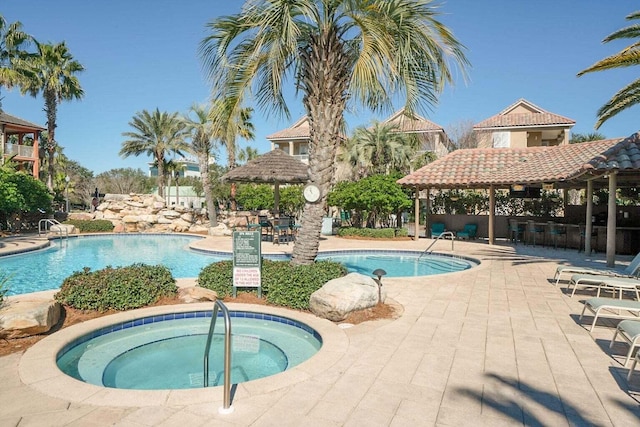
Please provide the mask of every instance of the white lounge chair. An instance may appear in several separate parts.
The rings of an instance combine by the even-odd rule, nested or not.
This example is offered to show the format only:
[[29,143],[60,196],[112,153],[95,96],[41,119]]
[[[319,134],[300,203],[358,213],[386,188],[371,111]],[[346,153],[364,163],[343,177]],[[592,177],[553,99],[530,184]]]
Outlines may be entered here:
[[593,313],[594,317],[590,330],[591,333],[599,317],[604,317],[622,319],[636,319],[640,314],[640,301],[627,300],[623,300],[612,298],[603,298],[597,297],[588,299],[585,301],[583,309],[579,319],[583,318],[584,314],[587,309]]
[[628,266],[621,270],[609,269],[597,269],[585,267],[569,266],[558,266],[554,276],[555,282],[555,286],[558,286],[562,274],[592,274],[623,277],[631,277],[640,275],[640,252],[633,259]]
[[627,381],[631,381],[630,380],[635,369],[638,363],[639,361],[640,363],[640,352],[637,352],[632,365],[628,373],[627,377]]
[[571,295],[573,297],[578,287],[597,288],[597,297],[599,297],[602,289],[610,290],[614,292],[614,297],[616,291],[619,292],[619,299],[622,299],[622,293],[626,291],[634,293],[636,300],[640,300],[640,278],[632,277],[625,277],[604,275],[586,274],[576,274],[571,277],[568,289],[573,288]]
[[626,367],[632,356],[633,350],[640,345],[640,321],[636,320],[623,320],[617,325],[616,330],[610,344],[610,348],[612,348],[618,336],[622,337],[629,345],[629,349],[625,359],[624,366]]

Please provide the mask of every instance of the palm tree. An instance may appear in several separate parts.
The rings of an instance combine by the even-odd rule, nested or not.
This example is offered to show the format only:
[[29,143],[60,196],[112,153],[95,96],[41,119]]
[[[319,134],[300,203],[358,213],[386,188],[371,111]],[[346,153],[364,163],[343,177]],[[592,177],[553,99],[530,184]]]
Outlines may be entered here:
[[57,145],[55,134],[57,123],[57,106],[63,101],[82,98],[84,94],[76,74],[84,71],[84,67],[73,58],[64,42],[57,44],[43,44],[36,42],[37,53],[20,62],[21,72],[28,75],[29,79],[21,84],[22,93],[28,93],[35,97],[39,92],[43,93],[47,123],[48,140],[44,147],[48,157],[47,184],[48,189],[53,192],[55,169],[54,157]]
[[157,183],[159,196],[164,197],[165,172],[164,167],[166,161],[165,156],[169,153],[174,153],[180,155],[182,150],[187,150],[184,140],[187,135],[184,123],[177,113],[160,112],[157,108],[152,112],[145,110],[137,113],[129,123],[134,130],[121,134],[128,138],[122,144],[119,155],[126,158],[132,155],[137,156],[144,154],[152,156],[158,171]]
[[408,170],[412,159],[417,149],[417,139],[399,131],[398,126],[394,124],[386,124],[375,121],[371,127],[359,127],[354,130],[354,135],[348,140],[344,158],[357,170],[357,178],[362,178],[374,174],[388,174],[394,170]]
[[573,133],[569,141],[569,144],[581,143],[586,142],[602,140],[606,139],[606,136],[598,132],[594,132],[585,134],[577,133]]
[[24,49],[28,47],[34,39],[22,30],[22,24],[18,21],[9,24],[0,13],[0,112],[2,112],[2,102],[1,91],[2,87],[12,88],[15,85],[19,85],[23,77],[14,67],[14,62],[19,59],[24,58],[28,55]]
[[259,155],[258,150],[254,148],[250,147],[246,147],[246,148],[239,150],[238,155],[237,157],[239,162],[243,164],[258,157]]
[[190,136],[191,141],[188,150],[197,156],[198,161],[200,176],[204,192],[209,217],[210,227],[217,227],[217,215],[210,180],[209,165],[210,157],[212,154],[214,137],[213,128],[213,124],[210,118],[210,109],[202,105],[193,105],[190,109],[188,115],[183,118],[186,125],[186,130]]
[[[597,130],[606,121],[622,111],[640,103],[640,79],[636,79],[616,93],[612,98],[599,109],[597,113],[598,117],[595,127]],[[619,52],[603,59],[597,62],[588,68],[578,73],[578,77],[587,73],[627,67],[636,65],[640,65],[640,39]],[[616,31],[605,38],[602,43],[607,43],[611,41],[623,39],[638,39],[640,36],[640,24],[635,24]],[[625,19],[632,20],[640,19],[640,11],[629,14]]]
[[376,110],[391,109],[391,96],[402,90],[408,113],[415,112],[420,103],[435,104],[444,85],[453,81],[448,59],[452,58],[463,72],[468,63],[460,44],[449,30],[436,19],[438,15],[432,0],[254,0],[248,0],[238,14],[218,18],[208,24],[210,34],[201,41],[201,54],[212,84],[213,98],[230,98],[239,106],[250,93],[255,96],[259,107],[289,115],[283,92],[287,77],[295,78],[295,87],[300,91],[310,126],[309,167],[311,181],[320,187],[322,196],[317,203],[305,203],[299,236],[293,249],[292,264],[311,264],[317,255],[327,196],[334,172],[337,147],[343,125],[343,113],[350,99]]
[[[212,103],[211,113],[210,117],[214,124],[214,133],[216,137],[225,148],[227,152],[227,161],[229,170],[236,167],[236,158],[237,148],[236,141],[238,137],[248,140],[253,140],[255,136],[253,123],[251,121],[253,109],[248,107],[241,107],[241,105],[235,103],[233,98],[221,98]],[[230,191],[230,206],[232,210],[236,210],[237,206],[235,198],[237,190],[236,183],[232,181]]]

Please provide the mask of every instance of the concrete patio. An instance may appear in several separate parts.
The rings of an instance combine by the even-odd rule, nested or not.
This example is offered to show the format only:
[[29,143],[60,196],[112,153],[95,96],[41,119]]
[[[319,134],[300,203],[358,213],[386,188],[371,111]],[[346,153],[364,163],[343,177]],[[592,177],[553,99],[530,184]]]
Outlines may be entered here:
[[[588,257],[574,251],[502,243],[490,246],[481,242],[455,242],[455,253],[482,259],[481,266],[464,272],[417,278],[383,278],[389,297],[404,307],[403,315],[395,320],[369,322],[345,329],[335,326],[333,333],[346,337],[345,350],[320,373],[299,372],[295,381],[288,380],[280,385],[278,376],[271,377],[269,392],[237,393],[233,401],[234,413],[223,416],[217,412],[223,395],[220,388],[210,389],[211,402],[169,399],[151,404],[132,400],[118,405],[101,404],[98,399],[69,397],[71,391],[42,392],[45,382],[28,385],[20,375],[21,354],[0,357],[0,426],[222,426],[433,426],[568,425],[628,426],[640,424],[640,393],[640,371],[627,383],[627,369],[622,366],[627,347],[620,344],[609,350],[613,323],[600,323],[592,335],[577,319],[582,309],[581,297],[570,298],[563,287],[555,288],[550,280],[559,264],[604,266],[603,253]],[[356,248],[412,249],[423,250],[432,240],[377,242],[342,239],[330,236],[321,241],[321,250]],[[197,246],[220,250],[231,250],[231,238],[204,238]],[[265,241],[263,251],[289,252],[293,245],[274,245]],[[451,252],[451,242],[438,242],[433,249],[440,252]],[[632,257],[620,257],[626,263]]]

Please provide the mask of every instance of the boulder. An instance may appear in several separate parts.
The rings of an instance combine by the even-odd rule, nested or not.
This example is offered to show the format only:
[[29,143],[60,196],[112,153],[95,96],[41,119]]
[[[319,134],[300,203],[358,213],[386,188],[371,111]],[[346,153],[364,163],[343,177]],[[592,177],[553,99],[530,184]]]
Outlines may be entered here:
[[[331,280],[324,285],[310,296],[310,309],[316,316],[337,322],[344,320],[350,312],[364,309],[372,307],[378,304],[379,292],[379,286],[373,278],[357,273],[350,273],[345,276]],[[381,288],[381,303],[386,299],[386,291],[384,287]]]
[[220,222],[216,227],[209,227],[208,230],[208,235],[213,236],[229,236],[232,234],[232,230],[228,228],[225,224]]
[[45,333],[57,324],[60,319],[61,307],[59,303],[52,299],[32,298],[27,297],[8,301],[0,310],[0,338],[18,338]]
[[207,301],[216,301],[218,296],[216,292],[202,287],[197,286],[195,287],[179,288],[178,295],[179,299],[186,303],[200,302]]

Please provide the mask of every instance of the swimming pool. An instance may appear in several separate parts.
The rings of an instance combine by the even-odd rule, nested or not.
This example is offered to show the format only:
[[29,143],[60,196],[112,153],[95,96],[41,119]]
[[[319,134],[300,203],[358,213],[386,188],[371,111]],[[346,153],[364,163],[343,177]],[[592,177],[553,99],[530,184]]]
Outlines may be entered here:
[[[115,267],[141,263],[153,265],[160,264],[167,266],[175,278],[197,277],[203,268],[213,262],[230,259],[231,253],[191,250],[188,245],[203,237],[172,234],[116,234],[84,236],[52,241],[52,246],[43,250],[0,257],[0,271],[10,276],[8,295],[15,295],[60,288],[63,280],[86,267],[94,271],[109,266]],[[318,254],[318,260],[332,260],[343,263],[350,272],[358,272],[370,276],[375,269],[382,268],[387,272],[386,277],[408,277],[447,273],[464,270],[477,265],[479,261],[468,258],[444,254],[429,254],[422,256],[420,251],[370,250],[345,250],[341,251],[325,251]],[[286,260],[290,256],[281,254],[263,254],[266,259]]]
[[[92,384],[111,388],[148,390],[198,388],[204,386],[203,357],[211,316],[211,310],[174,313],[137,318],[98,329],[80,337],[63,347],[57,358],[57,365],[62,371],[76,379]],[[289,318],[257,312],[230,311],[232,330],[231,382],[235,384],[254,380],[277,374],[298,365],[316,354],[322,345],[322,339],[316,331],[307,325]],[[209,361],[209,386],[221,385],[224,371],[223,360],[223,322],[221,318],[217,320]]]

